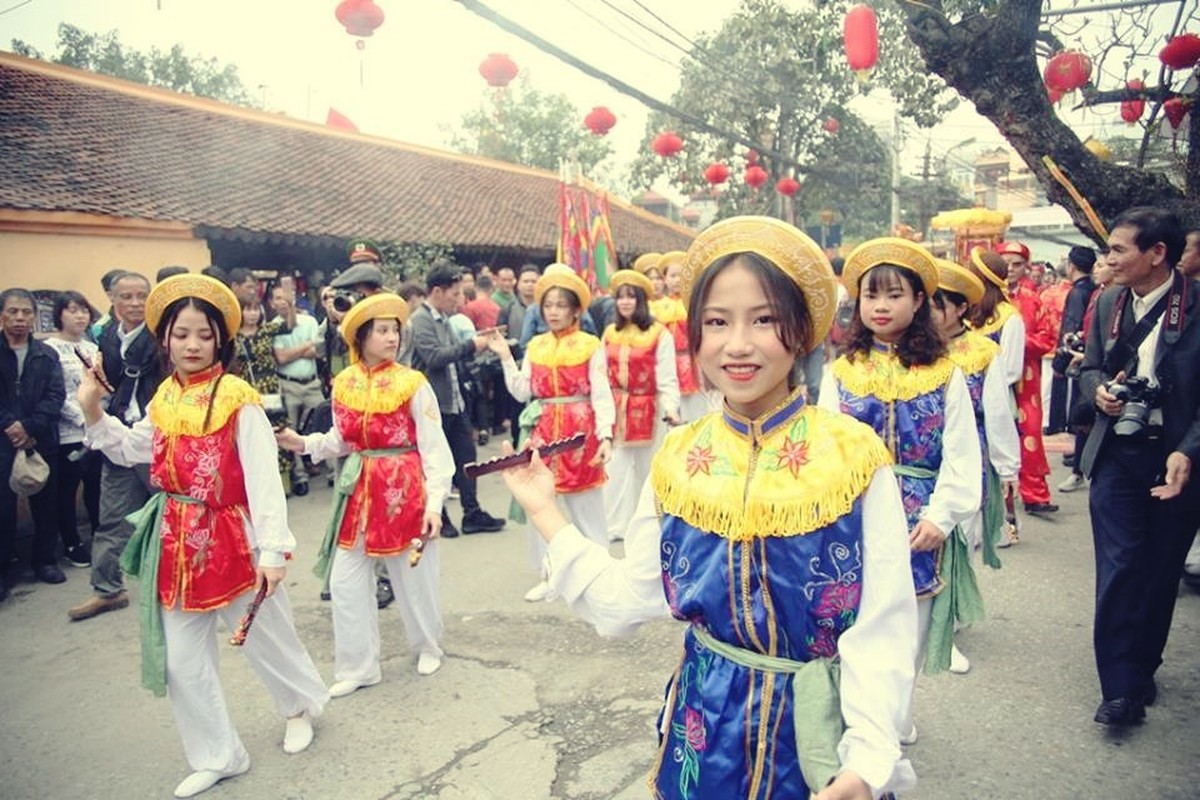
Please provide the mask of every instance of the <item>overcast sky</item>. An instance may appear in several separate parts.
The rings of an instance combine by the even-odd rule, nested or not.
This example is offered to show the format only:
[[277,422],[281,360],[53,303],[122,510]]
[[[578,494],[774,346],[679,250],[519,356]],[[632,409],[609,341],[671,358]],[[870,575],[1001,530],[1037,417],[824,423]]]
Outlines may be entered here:
[[[527,74],[536,89],[567,94],[583,113],[598,104],[610,107],[619,119],[610,135],[616,149],[614,168],[621,169],[641,145],[647,111],[636,101],[550,57],[450,0],[376,0],[387,18],[361,51],[334,18],[335,0],[29,0],[0,0],[0,46],[8,50],[13,37],[53,53],[57,25],[64,20],[89,31],[119,30],[121,41],[140,49],[182,44],[189,54],[209,56],[238,67],[243,83],[271,109],[322,123],[330,105],[352,118],[364,132],[437,147],[447,146],[446,129],[485,100],[485,84],[477,68],[489,52],[506,52]],[[666,102],[677,85],[680,51],[622,16],[613,7],[627,11],[667,37],[673,35],[630,0],[486,0],[490,7],[588,62]],[[991,124],[965,107],[931,133],[909,126],[904,162],[906,171],[915,172],[928,135],[932,137],[934,157],[966,139],[976,143],[957,149],[955,155],[969,155],[981,146],[1002,143]],[[715,29],[737,6],[736,0],[640,0],[666,22],[689,37]],[[890,105],[885,92],[877,91],[853,108],[883,132],[890,127]],[[1077,130],[1107,135],[1116,113],[1115,106],[1104,117],[1094,114],[1071,119]]]

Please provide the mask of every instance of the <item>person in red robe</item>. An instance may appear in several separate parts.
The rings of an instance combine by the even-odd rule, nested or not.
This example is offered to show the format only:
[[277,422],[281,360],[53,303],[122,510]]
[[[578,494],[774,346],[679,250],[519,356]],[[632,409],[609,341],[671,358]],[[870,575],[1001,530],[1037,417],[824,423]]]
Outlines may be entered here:
[[1021,465],[1019,473],[1019,490],[1026,512],[1033,514],[1055,513],[1059,507],[1052,502],[1046,477],[1050,472],[1042,438],[1042,421],[1041,380],[1042,358],[1055,347],[1057,332],[1036,287],[1028,275],[1030,254],[1027,246],[1020,242],[1001,242],[995,249],[1007,262],[1009,299],[1021,314],[1026,330],[1024,361],[1021,379],[1017,382],[1016,397],[1021,447]]

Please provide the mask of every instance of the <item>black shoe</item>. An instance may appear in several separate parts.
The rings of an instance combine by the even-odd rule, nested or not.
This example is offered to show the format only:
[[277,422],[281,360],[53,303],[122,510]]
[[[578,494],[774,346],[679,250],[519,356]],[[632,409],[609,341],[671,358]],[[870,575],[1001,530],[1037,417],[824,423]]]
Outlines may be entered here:
[[483,446],[487,445],[489,440],[489,432],[485,429],[483,429],[478,432],[478,445]]
[[309,485],[307,480],[303,481],[293,483],[292,491],[295,496],[301,497],[306,496],[309,492]]
[[1141,723],[1145,717],[1145,708],[1142,703],[1134,699],[1122,697],[1112,700],[1102,702],[1099,707],[1094,718],[1095,722],[1105,725],[1114,726],[1127,726]]
[[1024,505],[1025,513],[1036,515],[1050,514],[1058,511],[1060,506],[1050,503],[1034,503]]
[[6,600],[9,595],[10,591],[7,581],[4,578],[0,577],[0,601]]
[[452,523],[447,520],[443,520],[442,526],[439,534],[439,538],[445,538],[449,539],[456,538],[460,535],[459,531]]
[[496,518],[481,509],[478,509],[464,515],[462,523],[462,533],[467,534],[486,532],[495,532],[504,528],[506,524],[504,520]]
[[320,600],[324,602],[331,602],[331,594],[329,590],[324,590],[320,592]]
[[1158,690],[1156,682],[1150,678],[1149,687],[1145,690],[1141,699],[1144,706],[1151,707],[1155,705],[1157,698]]
[[377,608],[383,609],[390,605],[395,599],[393,590],[390,581],[386,579],[378,579],[376,590]]
[[34,567],[34,573],[38,580],[50,584],[60,584],[66,582],[66,576],[57,565],[47,564]]
[[91,556],[87,544],[81,544],[68,548],[65,555],[67,560],[72,566],[82,568],[91,566]]

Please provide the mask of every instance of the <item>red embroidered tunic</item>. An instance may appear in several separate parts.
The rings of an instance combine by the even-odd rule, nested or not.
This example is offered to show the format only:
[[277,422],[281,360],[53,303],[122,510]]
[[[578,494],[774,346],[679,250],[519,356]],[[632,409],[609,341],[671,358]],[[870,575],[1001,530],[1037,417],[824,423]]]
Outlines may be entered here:
[[551,458],[549,466],[555,476],[556,490],[560,493],[578,493],[602,485],[607,477],[602,464],[593,464],[600,444],[596,436],[596,421],[591,399],[592,388],[589,377],[589,361],[600,344],[600,339],[576,329],[560,335],[548,331],[531,339],[526,352],[526,360],[530,366],[530,386],[533,397],[541,401],[541,416],[531,435],[532,442],[537,445],[583,433],[587,436],[585,446]]
[[411,398],[426,381],[422,373],[392,362],[384,362],[370,369],[358,362],[339,373],[333,381],[332,402],[334,422],[344,441],[362,456],[362,470],[359,480],[346,506],[337,540],[338,547],[352,549],[360,532],[365,536],[365,553],[371,556],[390,556],[403,551],[421,532],[426,502],[425,481],[420,454],[417,449],[416,423],[411,412]]
[[676,364],[680,393],[683,397],[699,392],[700,386],[698,369],[688,349],[687,320],[687,312],[680,299],[675,297],[664,297],[654,302],[652,312],[657,321],[661,323],[670,331],[675,342]]
[[[181,379],[175,375],[163,382],[149,406],[149,415],[155,426],[151,465],[151,482],[172,495],[187,496],[198,503],[167,497],[161,527],[161,555],[156,583],[162,608],[180,607],[184,611],[207,611],[223,606],[254,586],[256,573],[253,555],[246,531],[247,501],[244,475],[237,448],[237,416],[242,405],[260,402],[256,391],[239,378],[228,374],[220,382],[215,401],[212,388],[222,370],[218,367]],[[203,422],[209,405],[214,403],[206,433]]]
[[614,441],[629,444],[643,444],[652,441],[656,416],[656,357],[659,338],[665,328],[656,321],[644,332],[631,323],[619,332],[614,325],[609,325],[604,333],[609,382],[613,391],[616,413]]

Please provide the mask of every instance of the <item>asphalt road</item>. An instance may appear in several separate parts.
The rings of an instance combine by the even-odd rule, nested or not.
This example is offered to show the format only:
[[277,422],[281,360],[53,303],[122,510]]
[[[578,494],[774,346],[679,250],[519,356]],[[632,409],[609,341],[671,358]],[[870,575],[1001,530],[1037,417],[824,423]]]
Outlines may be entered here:
[[[331,703],[308,752],[288,757],[280,748],[284,728],[261,685],[235,649],[224,649],[221,675],[236,721],[253,760],[250,772],[210,790],[205,798],[475,799],[494,798],[641,798],[649,795],[644,779],[655,750],[653,723],[665,680],[679,658],[680,625],[664,619],[623,640],[602,639],[558,603],[528,604],[520,598],[534,580],[525,531],[512,525],[503,533],[468,536],[441,543],[446,660],[440,673],[418,678],[395,608],[382,612],[384,682]],[[1159,672],[1160,696],[1143,726],[1115,735],[1090,721],[1099,699],[1091,652],[1092,552],[1085,491],[1057,497],[1063,508],[1054,522],[1026,518],[1021,544],[1003,553],[1004,568],[979,575],[990,617],[958,639],[974,665],[969,674],[921,677],[916,701],[920,741],[908,750],[921,782],[908,797],[932,800],[975,798],[1195,798],[1194,774],[1200,753],[1200,595],[1183,588],[1165,664]],[[0,794],[2,800],[164,798],[188,771],[167,703],[139,688],[137,617],[131,609],[69,624],[65,610],[88,596],[88,572],[74,569],[63,586],[22,583],[0,608]],[[301,545],[287,579],[298,628],[324,677],[333,679],[330,611],[309,568],[328,513],[329,491],[316,483],[312,495],[291,501],[291,522]],[[480,482],[485,508],[499,515],[508,504],[498,477]]]

